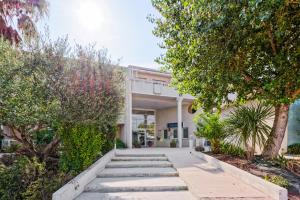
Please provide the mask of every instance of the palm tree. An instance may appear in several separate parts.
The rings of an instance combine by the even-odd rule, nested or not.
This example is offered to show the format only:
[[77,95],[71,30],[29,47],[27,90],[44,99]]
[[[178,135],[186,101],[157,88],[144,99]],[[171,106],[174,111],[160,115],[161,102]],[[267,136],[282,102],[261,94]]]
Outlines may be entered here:
[[207,139],[211,142],[211,149],[213,153],[220,153],[220,145],[221,141],[225,139],[227,137],[226,126],[225,122],[220,119],[220,117],[219,113],[212,113],[214,114],[208,113],[202,113],[197,116],[195,120],[197,123],[197,131],[196,129],[195,135],[199,137],[203,137]]
[[256,146],[263,148],[265,144],[267,139],[270,135],[271,131],[271,127],[267,124],[267,120],[274,116],[274,111],[272,106],[263,104],[262,102],[257,104],[251,104],[250,106],[244,105],[238,107],[235,111],[231,112],[230,117],[225,121],[228,123],[232,138],[237,143],[245,146],[247,153],[247,159],[253,159],[255,151]]

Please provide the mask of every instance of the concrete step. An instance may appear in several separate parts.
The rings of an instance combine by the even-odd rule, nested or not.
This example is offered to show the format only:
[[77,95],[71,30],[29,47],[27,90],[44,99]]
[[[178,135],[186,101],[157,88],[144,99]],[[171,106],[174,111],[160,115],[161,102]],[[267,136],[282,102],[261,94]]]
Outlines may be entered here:
[[85,192],[100,192],[104,193],[117,192],[140,192],[153,191],[151,192],[158,191],[179,191],[188,189],[185,183],[178,177],[142,177],[144,178],[136,177],[121,177],[119,178],[96,178],[87,185],[85,187]]
[[178,172],[173,168],[170,168],[166,167],[167,168],[107,168],[97,174],[97,177],[165,177],[178,176]]
[[112,158],[112,161],[166,161],[169,159],[166,157],[126,157],[120,156],[122,157],[116,157]]
[[173,191],[171,192],[133,192],[107,193],[86,192],[85,192],[79,195],[75,200],[126,200],[162,200],[166,199],[175,200],[194,200],[196,199],[190,192],[186,191]]
[[167,161],[112,161],[106,165],[106,168],[134,168],[149,167],[147,168],[154,167],[158,168],[167,167],[171,167],[173,166],[172,163],[171,163]]
[[119,157],[165,157],[165,154],[138,154],[122,153],[117,153],[116,156]]

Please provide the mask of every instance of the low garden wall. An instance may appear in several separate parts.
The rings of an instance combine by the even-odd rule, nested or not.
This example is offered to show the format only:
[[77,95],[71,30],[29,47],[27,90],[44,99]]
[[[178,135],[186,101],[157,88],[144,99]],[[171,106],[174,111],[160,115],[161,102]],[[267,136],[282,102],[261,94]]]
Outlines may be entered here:
[[110,162],[111,158],[115,155],[115,148],[107,153],[97,161],[88,168],[74,178],[58,190],[52,195],[52,200],[69,200],[73,199],[81,193],[83,192],[85,185],[86,185],[95,178],[96,178],[97,172],[103,170],[108,162]]
[[275,200],[287,200],[288,198],[288,194],[287,189],[283,188],[279,186],[264,180],[261,178],[251,174],[247,172],[236,167],[221,161],[206,154],[192,150],[192,154],[201,159],[206,161],[207,163],[216,168],[218,168],[228,173],[237,178],[250,185],[263,192]]

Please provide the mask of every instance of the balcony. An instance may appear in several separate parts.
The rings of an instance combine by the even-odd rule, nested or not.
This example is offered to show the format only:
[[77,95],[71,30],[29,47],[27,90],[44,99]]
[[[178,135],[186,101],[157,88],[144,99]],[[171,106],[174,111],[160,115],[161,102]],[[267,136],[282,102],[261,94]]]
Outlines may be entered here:
[[173,97],[177,97],[178,95],[177,91],[173,88],[168,86],[168,84],[167,83],[152,81],[140,79],[132,79],[132,93],[149,95],[162,96]]
[[[178,93],[174,88],[170,87],[167,83],[155,81],[146,80],[142,79],[131,79],[131,85],[132,93],[139,94],[152,95],[157,96],[174,97],[178,97]],[[189,99],[193,99],[195,98],[190,95],[184,95],[184,98]]]

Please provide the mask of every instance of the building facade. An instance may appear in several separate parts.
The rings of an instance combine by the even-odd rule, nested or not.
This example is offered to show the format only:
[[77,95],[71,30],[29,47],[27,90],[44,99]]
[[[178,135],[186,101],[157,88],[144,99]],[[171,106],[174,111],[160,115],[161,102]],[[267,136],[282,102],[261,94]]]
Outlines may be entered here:
[[192,120],[196,113],[192,108],[192,103],[195,98],[190,95],[181,95],[173,88],[169,86],[171,75],[160,71],[134,66],[130,66],[125,69],[126,73],[126,82],[125,86],[126,90],[125,95],[125,106],[124,113],[121,117],[118,124],[119,129],[118,136],[126,144],[128,148],[137,147],[170,147],[171,143],[176,143],[177,147],[189,147],[189,139],[193,136],[193,132],[197,129]]

